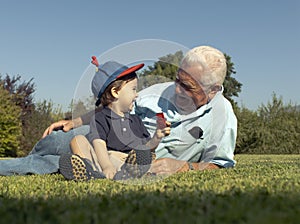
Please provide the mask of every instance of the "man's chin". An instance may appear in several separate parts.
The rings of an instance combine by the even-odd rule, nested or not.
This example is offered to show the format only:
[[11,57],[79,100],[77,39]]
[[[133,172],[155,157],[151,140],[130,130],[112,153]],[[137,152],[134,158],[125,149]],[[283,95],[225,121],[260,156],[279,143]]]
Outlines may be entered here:
[[196,107],[194,103],[191,98],[180,96],[176,96],[175,98],[175,102],[176,106],[180,113],[186,114],[190,113],[194,111],[196,111],[197,108]]

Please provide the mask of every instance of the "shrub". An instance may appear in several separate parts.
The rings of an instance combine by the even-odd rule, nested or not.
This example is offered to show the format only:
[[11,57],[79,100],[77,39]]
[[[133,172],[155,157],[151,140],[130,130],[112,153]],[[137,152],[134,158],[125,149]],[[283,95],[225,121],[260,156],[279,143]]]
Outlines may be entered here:
[[16,156],[17,151],[20,147],[20,138],[22,129],[21,126],[21,122],[20,118],[21,112],[21,108],[15,105],[12,101],[12,97],[7,90],[5,90],[0,84],[0,100],[1,104],[0,105],[0,157],[9,156]]
[[297,106],[293,106],[292,104],[284,105],[282,99],[273,94],[272,101],[265,105],[262,104],[256,112],[251,111],[245,108],[237,108],[235,109],[238,121],[238,136],[237,140],[236,153],[252,153],[275,154],[289,154],[293,153],[300,154],[300,112]]
[[58,120],[60,120],[64,118],[61,108],[54,108],[53,103],[51,102],[47,102],[45,99],[44,101],[36,103],[33,111],[29,114],[27,114],[27,119],[25,125],[23,125],[22,146],[22,148],[18,151],[17,155],[20,156],[24,156],[28,154],[36,143],[41,137],[45,129],[52,123]]

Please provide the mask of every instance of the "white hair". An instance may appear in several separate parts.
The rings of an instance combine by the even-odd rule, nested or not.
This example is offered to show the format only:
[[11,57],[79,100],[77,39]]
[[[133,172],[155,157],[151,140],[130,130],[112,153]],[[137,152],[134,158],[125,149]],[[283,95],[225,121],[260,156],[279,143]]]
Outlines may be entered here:
[[200,80],[201,84],[207,87],[211,87],[217,84],[222,85],[225,79],[227,68],[226,59],[223,53],[217,49],[209,46],[200,46],[192,49],[187,52],[182,61],[182,66],[192,66],[196,64],[201,66],[204,72],[201,72]]

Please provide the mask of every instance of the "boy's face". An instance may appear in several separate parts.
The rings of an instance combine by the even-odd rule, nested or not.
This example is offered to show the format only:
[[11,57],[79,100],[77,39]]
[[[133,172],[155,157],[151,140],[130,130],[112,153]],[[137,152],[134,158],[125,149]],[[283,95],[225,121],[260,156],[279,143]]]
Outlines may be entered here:
[[137,92],[137,85],[138,83],[137,78],[134,79],[126,83],[119,91],[119,96],[118,103],[120,108],[124,113],[127,112],[131,111],[133,108],[134,103],[138,95]]

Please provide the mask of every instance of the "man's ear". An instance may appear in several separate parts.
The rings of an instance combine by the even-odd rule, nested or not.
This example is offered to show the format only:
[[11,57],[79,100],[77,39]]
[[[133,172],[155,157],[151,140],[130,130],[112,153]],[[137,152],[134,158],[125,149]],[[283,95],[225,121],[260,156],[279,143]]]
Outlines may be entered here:
[[117,87],[112,87],[111,89],[111,93],[114,98],[118,99],[119,95],[119,91],[115,88]]
[[220,85],[216,85],[211,88],[209,93],[208,94],[208,98],[211,99],[215,96],[217,92],[222,90],[222,87]]
[[217,92],[222,90],[222,87],[219,85],[214,85],[211,89],[211,93],[216,94]]

